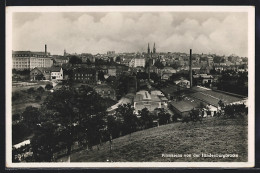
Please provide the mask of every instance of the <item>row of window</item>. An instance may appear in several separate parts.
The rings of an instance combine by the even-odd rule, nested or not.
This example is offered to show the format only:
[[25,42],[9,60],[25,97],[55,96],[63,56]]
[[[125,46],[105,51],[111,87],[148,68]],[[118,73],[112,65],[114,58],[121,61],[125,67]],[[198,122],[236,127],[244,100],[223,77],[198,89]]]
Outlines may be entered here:
[[29,67],[29,65],[13,65],[13,68],[18,68],[25,67]]
[[76,77],[73,79],[78,80],[91,80],[91,78],[87,77],[83,78],[85,77]]
[[[103,90],[101,91],[97,91],[98,94],[105,94],[105,91]],[[107,93],[109,96],[111,92],[110,91],[109,89],[107,92]]]
[[[75,76],[84,76],[84,74],[75,74]],[[85,74],[85,76],[93,76],[93,74]]]
[[[13,55],[13,57],[29,57],[29,56],[29,55],[25,54],[16,54],[18,55]],[[31,55],[30,56],[34,57],[47,57],[44,55]]]

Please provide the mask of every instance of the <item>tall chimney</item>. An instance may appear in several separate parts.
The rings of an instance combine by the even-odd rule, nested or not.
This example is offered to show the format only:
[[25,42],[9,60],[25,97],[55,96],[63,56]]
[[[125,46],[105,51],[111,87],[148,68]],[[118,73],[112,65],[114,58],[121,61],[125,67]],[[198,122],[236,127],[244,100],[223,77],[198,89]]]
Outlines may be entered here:
[[190,60],[189,65],[190,80],[190,88],[192,88],[192,49],[190,49],[190,57],[189,62]]
[[45,43],[45,55],[47,55],[47,45]]

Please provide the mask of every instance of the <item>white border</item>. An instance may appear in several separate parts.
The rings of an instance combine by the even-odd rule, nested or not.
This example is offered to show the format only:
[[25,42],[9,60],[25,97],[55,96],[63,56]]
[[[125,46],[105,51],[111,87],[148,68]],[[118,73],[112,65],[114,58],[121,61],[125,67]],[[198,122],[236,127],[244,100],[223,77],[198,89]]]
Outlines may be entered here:
[[[70,167],[83,168],[90,167],[88,168],[106,167],[110,168],[131,167],[151,167],[149,168],[164,167],[170,168],[177,167],[223,167],[227,168],[242,167],[253,167],[255,163],[255,96],[255,22],[255,8],[252,6],[148,6],[83,6],[56,6],[58,7],[50,6],[43,6],[39,7],[35,6],[28,7],[22,6],[17,7],[7,7],[6,10],[6,167],[11,168],[40,168],[47,167],[51,168]],[[117,162],[111,163],[104,162],[64,163],[12,163],[11,155],[12,151],[11,131],[12,124],[11,117],[12,113],[11,112],[12,76],[12,13],[16,12],[247,12],[248,14],[248,70],[249,68],[248,79],[249,90],[248,97],[249,112],[248,115],[248,162]]]

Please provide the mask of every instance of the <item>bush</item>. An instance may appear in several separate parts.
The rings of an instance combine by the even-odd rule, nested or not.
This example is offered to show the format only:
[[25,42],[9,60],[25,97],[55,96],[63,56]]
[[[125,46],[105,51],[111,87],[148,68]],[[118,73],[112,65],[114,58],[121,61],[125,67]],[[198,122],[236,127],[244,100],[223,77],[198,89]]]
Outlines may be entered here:
[[40,101],[41,100],[41,96],[39,95],[38,94],[35,98],[36,101]]
[[32,87],[30,88],[26,91],[30,94],[34,93],[35,91],[36,90]]
[[21,119],[21,115],[19,114],[15,114],[13,115],[12,116],[12,121],[17,121]]
[[50,90],[54,87],[50,84],[46,84],[45,89]]
[[15,101],[20,98],[21,94],[19,92],[15,92],[12,97],[12,101]]
[[38,89],[37,87],[37,91],[41,93],[45,92],[44,91],[44,89],[41,85]]

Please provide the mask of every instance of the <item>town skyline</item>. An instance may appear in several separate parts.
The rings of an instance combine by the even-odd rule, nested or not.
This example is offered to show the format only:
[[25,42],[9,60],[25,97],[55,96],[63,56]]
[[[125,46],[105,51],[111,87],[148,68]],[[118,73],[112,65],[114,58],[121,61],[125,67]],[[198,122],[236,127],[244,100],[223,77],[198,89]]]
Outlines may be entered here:
[[108,51],[115,51],[116,53],[131,52],[146,52],[148,42],[152,48],[154,42],[158,52],[179,52],[188,53],[191,48],[194,53],[215,54],[228,56],[233,54],[243,57],[248,57],[247,38],[247,13],[220,13],[214,12],[210,13],[202,12],[170,12],[156,12],[150,13],[146,12],[132,13],[127,12],[123,13],[115,13],[117,12],[103,13],[14,13],[13,18],[13,50],[22,51],[43,51],[42,47],[43,43],[48,45],[48,53],[62,55],[64,50],[71,53],[88,53],[95,54],[100,53],[102,54]]

